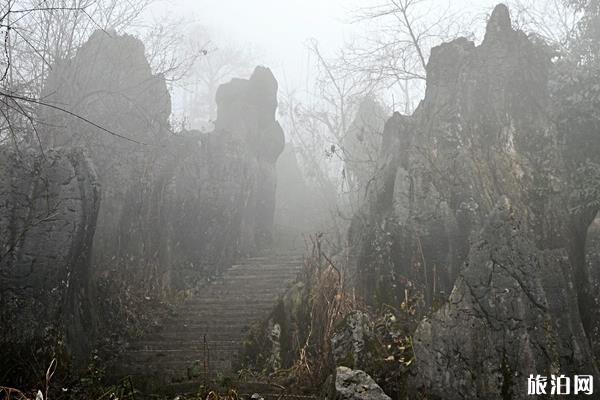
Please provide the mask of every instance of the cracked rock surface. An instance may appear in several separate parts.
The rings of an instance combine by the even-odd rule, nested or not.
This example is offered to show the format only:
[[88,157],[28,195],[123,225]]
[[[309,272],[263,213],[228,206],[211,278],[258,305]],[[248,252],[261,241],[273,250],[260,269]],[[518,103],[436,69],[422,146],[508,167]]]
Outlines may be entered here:
[[361,370],[355,370],[341,366],[336,369],[335,388],[335,400],[390,400],[389,396],[385,394],[381,388],[368,374]]
[[489,217],[477,240],[472,244],[466,266],[456,283],[447,304],[419,325],[414,336],[414,346],[418,386],[431,398],[458,399],[527,399],[527,377],[531,374],[564,374],[570,376],[577,374],[597,374],[577,309],[577,296],[571,283],[570,268],[564,251],[554,250],[542,251],[536,248],[518,211],[506,197],[501,199]]
[[0,150],[0,237],[0,284],[4,288],[0,293],[0,317],[2,328],[0,335],[0,357],[5,361],[10,354],[11,345],[21,345],[34,351],[33,344],[45,340],[49,334],[57,333],[64,337],[68,348],[77,355],[81,355],[87,346],[88,334],[93,331],[93,317],[91,313],[89,286],[91,247],[100,200],[100,190],[95,171],[89,159],[81,149],[67,149],[50,150],[42,154],[31,152],[17,152],[2,146]]

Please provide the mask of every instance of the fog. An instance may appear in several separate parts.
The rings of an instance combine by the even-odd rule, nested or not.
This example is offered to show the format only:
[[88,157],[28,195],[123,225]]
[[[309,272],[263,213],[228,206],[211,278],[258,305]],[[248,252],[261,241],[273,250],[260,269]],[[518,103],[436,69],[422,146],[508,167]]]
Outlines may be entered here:
[[[313,94],[316,76],[315,57],[309,49],[309,40],[316,40],[324,55],[334,58],[347,43],[361,41],[366,38],[382,35],[382,27],[362,18],[366,12],[386,7],[386,3],[377,0],[357,1],[353,0],[347,1],[330,0],[324,1],[266,1],[248,2],[235,0],[210,2],[182,1],[156,2],[144,14],[140,24],[146,25],[167,19],[181,21],[184,26],[198,24],[204,27],[212,34],[215,48],[232,43],[251,52],[253,61],[257,64],[267,65],[274,71],[284,92],[295,92],[305,97]],[[434,3],[416,2],[414,15],[422,25],[431,25],[442,15],[450,15],[469,26],[469,32],[474,38],[483,31],[486,19],[496,2],[490,1],[473,1],[469,0],[451,1],[442,0]],[[185,106],[179,103],[179,96],[174,92],[175,112],[185,113]],[[529,2],[528,7],[536,3]]]
[[485,0],[310,0],[300,1],[8,0],[0,4],[0,242],[0,400],[109,399],[229,400],[312,399],[345,400],[496,400],[540,398],[598,398],[600,350],[600,3],[596,0],[511,0],[504,4]]

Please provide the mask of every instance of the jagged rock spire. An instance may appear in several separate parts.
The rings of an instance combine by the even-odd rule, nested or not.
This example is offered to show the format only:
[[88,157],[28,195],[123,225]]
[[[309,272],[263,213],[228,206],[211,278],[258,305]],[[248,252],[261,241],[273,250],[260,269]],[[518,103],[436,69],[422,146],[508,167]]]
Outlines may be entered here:
[[509,9],[505,4],[499,3],[494,9],[487,24],[485,38],[484,40],[493,40],[494,38],[501,37],[507,33],[512,31],[512,26]]

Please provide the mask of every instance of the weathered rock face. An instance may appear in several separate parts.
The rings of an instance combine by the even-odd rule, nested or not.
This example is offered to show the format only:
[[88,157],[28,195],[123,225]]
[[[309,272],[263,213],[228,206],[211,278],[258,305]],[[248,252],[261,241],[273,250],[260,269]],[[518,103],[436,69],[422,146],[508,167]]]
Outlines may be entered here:
[[[45,90],[47,101],[88,120],[87,122],[58,110],[48,111],[44,117],[47,146],[85,146],[91,155],[104,191],[94,242],[94,268],[109,276],[117,271],[136,283],[138,288],[164,293],[172,288],[188,287],[226,265],[237,255],[251,253],[267,246],[271,239],[276,185],[275,163],[283,148],[283,133],[275,118],[277,103],[277,82],[268,68],[258,67],[250,79],[236,79],[220,88],[217,94],[218,114],[215,131],[211,133],[185,132],[178,136],[171,135],[168,119],[172,108],[164,78],[153,74],[144,54],[143,43],[131,36],[98,31],[94,33],[74,58],[54,67]],[[89,121],[102,127],[90,125]]]
[[[281,127],[274,117],[277,106],[277,82],[269,69],[264,67],[257,67],[249,79],[234,79],[230,82],[219,87],[216,96],[218,110],[215,131],[212,136],[217,145],[230,144],[224,150],[228,151],[235,142],[246,155],[246,160],[250,165],[249,171],[253,176],[249,182],[251,189],[248,193],[247,206],[236,207],[243,210],[243,221],[242,248],[261,248],[270,243],[275,209],[276,177],[275,164],[284,147],[285,139]],[[225,157],[229,156],[235,158],[239,157],[234,151],[229,154],[223,153]],[[216,144],[209,141],[208,146]]]
[[243,367],[263,372],[270,373],[283,368],[290,368],[296,360],[299,344],[304,342],[308,333],[309,316],[305,306],[308,301],[308,289],[303,282],[298,282],[287,290],[271,313],[269,317],[255,325],[247,337],[244,346],[242,361]]
[[170,224],[172,235],[170,241],[174,264],[184,269],[201,269],[212,272],[230,263],[235,256],[254,253],[269,246],[271,241],[275,208],[276,174],[275,164],[284,144],[283,132],[274,117],[277,104],[277,83],[270,70],[263,67],[257,67],[250,79],[235,79],[219,88],[217,94],[218,114],[215,131],[190,138],[183,142],[179,141],[172,146],[178,155],[173,170],[167,171],[170,176],[168,189]]
[[[129,232],[131,239],[125,243],[142,243],[145,248],[133,249],[129,254],[148,254],[147,249],[154,249],[155,257],[149,257],[145,265],[157,265],[163,276],[162,281],[176,288],[187,288],[194,285],[196,281],[230,264],[234,257],[253,253],[268,246],[271,239],[275,202],[276,176],[275,163],[283,148],[283,133],[275,118],[277,102],[277,82],[268,68],[257,67],[250,79],[235,79],[219,88],[217,94],[218,114],[215,131],[208,133],[188,132],[181,136],[171,138],[164,144],[165,154],[156,161],[147,176],[150,184],[136,189],[140,202],[131,202],[130,214],[134,217],[127,226],[122,224],[123,236]],[[137,231],[143,240],[133,240]]]
[[594,222],[590,226],[587,238],[586,249],[586,259],[587,263],[586,267],[586,278],[590,283],[591,294],[593,292],[593,303],[590,310],[591,327],[589,336],[592,343],[594,353],[596,360],[600,360],[600,218],[596,218]]
[[[423,289],[426,302],[429,306],[449,292],[465,260],[469,247],[469,238],[479,230],[498,198],[505,194],[510,194],[516,206],[523,210],[528,224],[535,232],[534,241],[542,248],[566,247],[565,227],[567,223],[561,155],[556,128],[548,116],[549,97],[547,91],[549,57],[543,45],[532,43],[523,32],[512,29],[507,7],[500,5],[492,13],[483,42],[479,47],[463,38],[433,48],[427,68],[427,85],[425,97],[411,117],[394,116],[388,123],[383,135],[391,138],[382,151],[383,166],[371,193],[370,205],[357,219],[355,232],[366,232],[388,238],[396,254],[392,259],[392,275],[415,279]],[[372,254],[372,240],[362,240],[351,232],[356,254]],[[401,296],[404,286],[394,277],[384,280],[395,286],[376,290]],[[357,271],[357,275],[370,273],[372,261],[362,262],[358,262],[366,272]],[[372,286],[365,291],[375,291]]]
[[363,371],[359,370],[353,370],[343,366],[337,367],[335,377],[335,395],[330,397],[333,399],[342,400],[387,400],[391,399],[371,377]]
[[150,246],[157,250],[155,238],[145,237],[145,232],[160,231],[159,224],[149,222],[160,217],[157,204],[153,202],[162,170],[169,167],[174,156],[166,147],[170,136],[168,120],[171,112],[170,97],[163,77],[153,74],[145,56],[143,42],[129,35],[119,35],[115,32],[95,31],[73,58],[55,65],[48,78],[43,97],[45,101],[69,112],[44,107],[41,115],[44,145],[48,147],[82,147],[87,150],[94,164],[103,187],[103,199],[94,240],[94,269],[108,270],[116,267],[120,270],[128,269],[142,281],[148,274],[148,269],[159,270],[151,278],[159,281],[166,273],[160,269],[160,259],[164,258],[163,251],[148,257]]
[[354,311],[345,317],[344,321],[337,327],[331,339],[331,343],[334,362],[336,366],[344,366],[349,368],[367,370],[373,369],[375,364],[380,365],[384,356],[380,353],[379,344],[373,330],[373,322],[366,313],[359,311]]
[[[134,156],[143,149],[148,151],[148,146],[141,146],[133,141],[142,142],[151,145],[164,138],[169,129],[168,121],[171,111],[170,96],[163,76],[153,74],[145,55],[144,44],[138,39],[129,35],[119,35],[115,32],[97,30],[78,50],[74,58],[59,63],[53,67],[46,84],[44,96],[45,101],[101,126],[100,128],[60,111],[44,109],[43,120],[51,125],[45,128],[48,134],[44,139],[51,146],[80,146],[96,150],[90,155],[97,166],[99,176],[104,180],[126,175],[139,161]],[[107,130],[130,139],[120,138],[102,129]]]
[[[13,151],[3,147],[0,151],[0,247],[2,251],[0,258],[0,309],[2,324],[0,351],[4,365],[18,368],[18,363],[11,365],[11,357],[16,357],[19,348],[29,351],[27,357],[39,350],[40,358],[50,352],[57,340],[63,341],[70,352],[77,357],[83,356],[95,329],[90,307],[90,259],[93,237],[100,200],[100,191],[96,175],[89,159],[81,149],[67,149],[49,150],[44,154]],[[13,375],[21,373],[24,377],[31,372],[29,365],[23,370],[12,370]]]
[[[443,235],[429,239],[433,235],[424,236],[424,228],[416,230],[417,222],[430,222],[434,219],[425,218],[425,213],[439,213],[438,208],[424,198],[432,192],[428,190],[419,195],[413,187],[412,177],[408,173],[410,162],[406,164],[406,169],[401,168],[401,161],[412,159],[414,119],[396,113],[385,123],[378,173],[370,185],[368,202],[358,214],[354,217],[349,230],[349,239],[351,246],[348,268],[348,275],[354,279],[362,297],[372,304],[399,304],[405,296],[405,292],[410,281],[418,282],[429,280],[436,261],[441,265],[446,261],[447,240]],[[425,254],[427,253],[430,269],[426,269],[423,264]],[[428,226],[438,234],[440,227],[430,223]],[[410,168],[411,174],[416,174],[416,167]]]
[[[90,156],[95,164],[100,178],[107,191],[106,198],[119,201],[127,194],[130,183],[142,175],[148,167],[148,158],[158,151],[154,146],[165,139],[169,131],[168,119],[171,112],[170,98],[163,76],[153,74],[144,53],[144,47],[141,41],[129,35],[119,35],[114,32],[96,31],[78,51],[75,57],[54,66],[44,89],[45,101],[77,115],[77,117],[55,109],[43,108],[44,139],[49,147],[66,146],[80,146],[90,150]],[[92,125],[80,118],[84,118],[99,126]]]
[[[378,172],[370,188],[368,204],[353,220],[349,234],[351,246],[350,275],[354,275],[360,293],[371,305],[401,304],[408,296],[418,303],[418,316],[447,303],[421,326],[415,335],[415,355],[421,388],[432,398],[522,398],[528,374],[596,372],[589,346],[592,330],[588,327],[594,304],[580,302],[583,292],[581,284],[589,274],[580,268],[585,256],[585,236],[590,221],[582,222],[571,211],[566,149],[552,114],[547,80],[551,66],[548,49],[512,27],[507,7],[499,4],[492,13],[483,42],[478,47],[463,37],[432,49],[427,69],[426,96],[410,118],[395,113],[386,124]],[[507,195],[510,199],[489,217],[498,200]]]
[[577,295],[572,284],[571,271],[565,251],[553,250],[539,250],[532,239],[532,232],[519,211],[508,199],[504,197],[490,216],[477,241],[472,245],[466,267],[457,280],[448,303],[419,325],[414,336],[414,345],[417,382],[423,392],[431,398],[456,399],[527,399],[526,383],[529,374],[564,374],[568,376],[584,373],[598,375],[577,307]]

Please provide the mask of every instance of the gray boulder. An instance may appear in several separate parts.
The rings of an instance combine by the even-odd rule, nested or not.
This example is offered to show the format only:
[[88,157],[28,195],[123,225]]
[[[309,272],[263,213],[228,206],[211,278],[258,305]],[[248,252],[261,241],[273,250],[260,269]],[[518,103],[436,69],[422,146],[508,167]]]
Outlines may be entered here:
[[355,370],[341,366],[336,368],[335,387],[335,400],[392,400],[389,396],[385,394],[381,388],[368,374],[361,370]]

